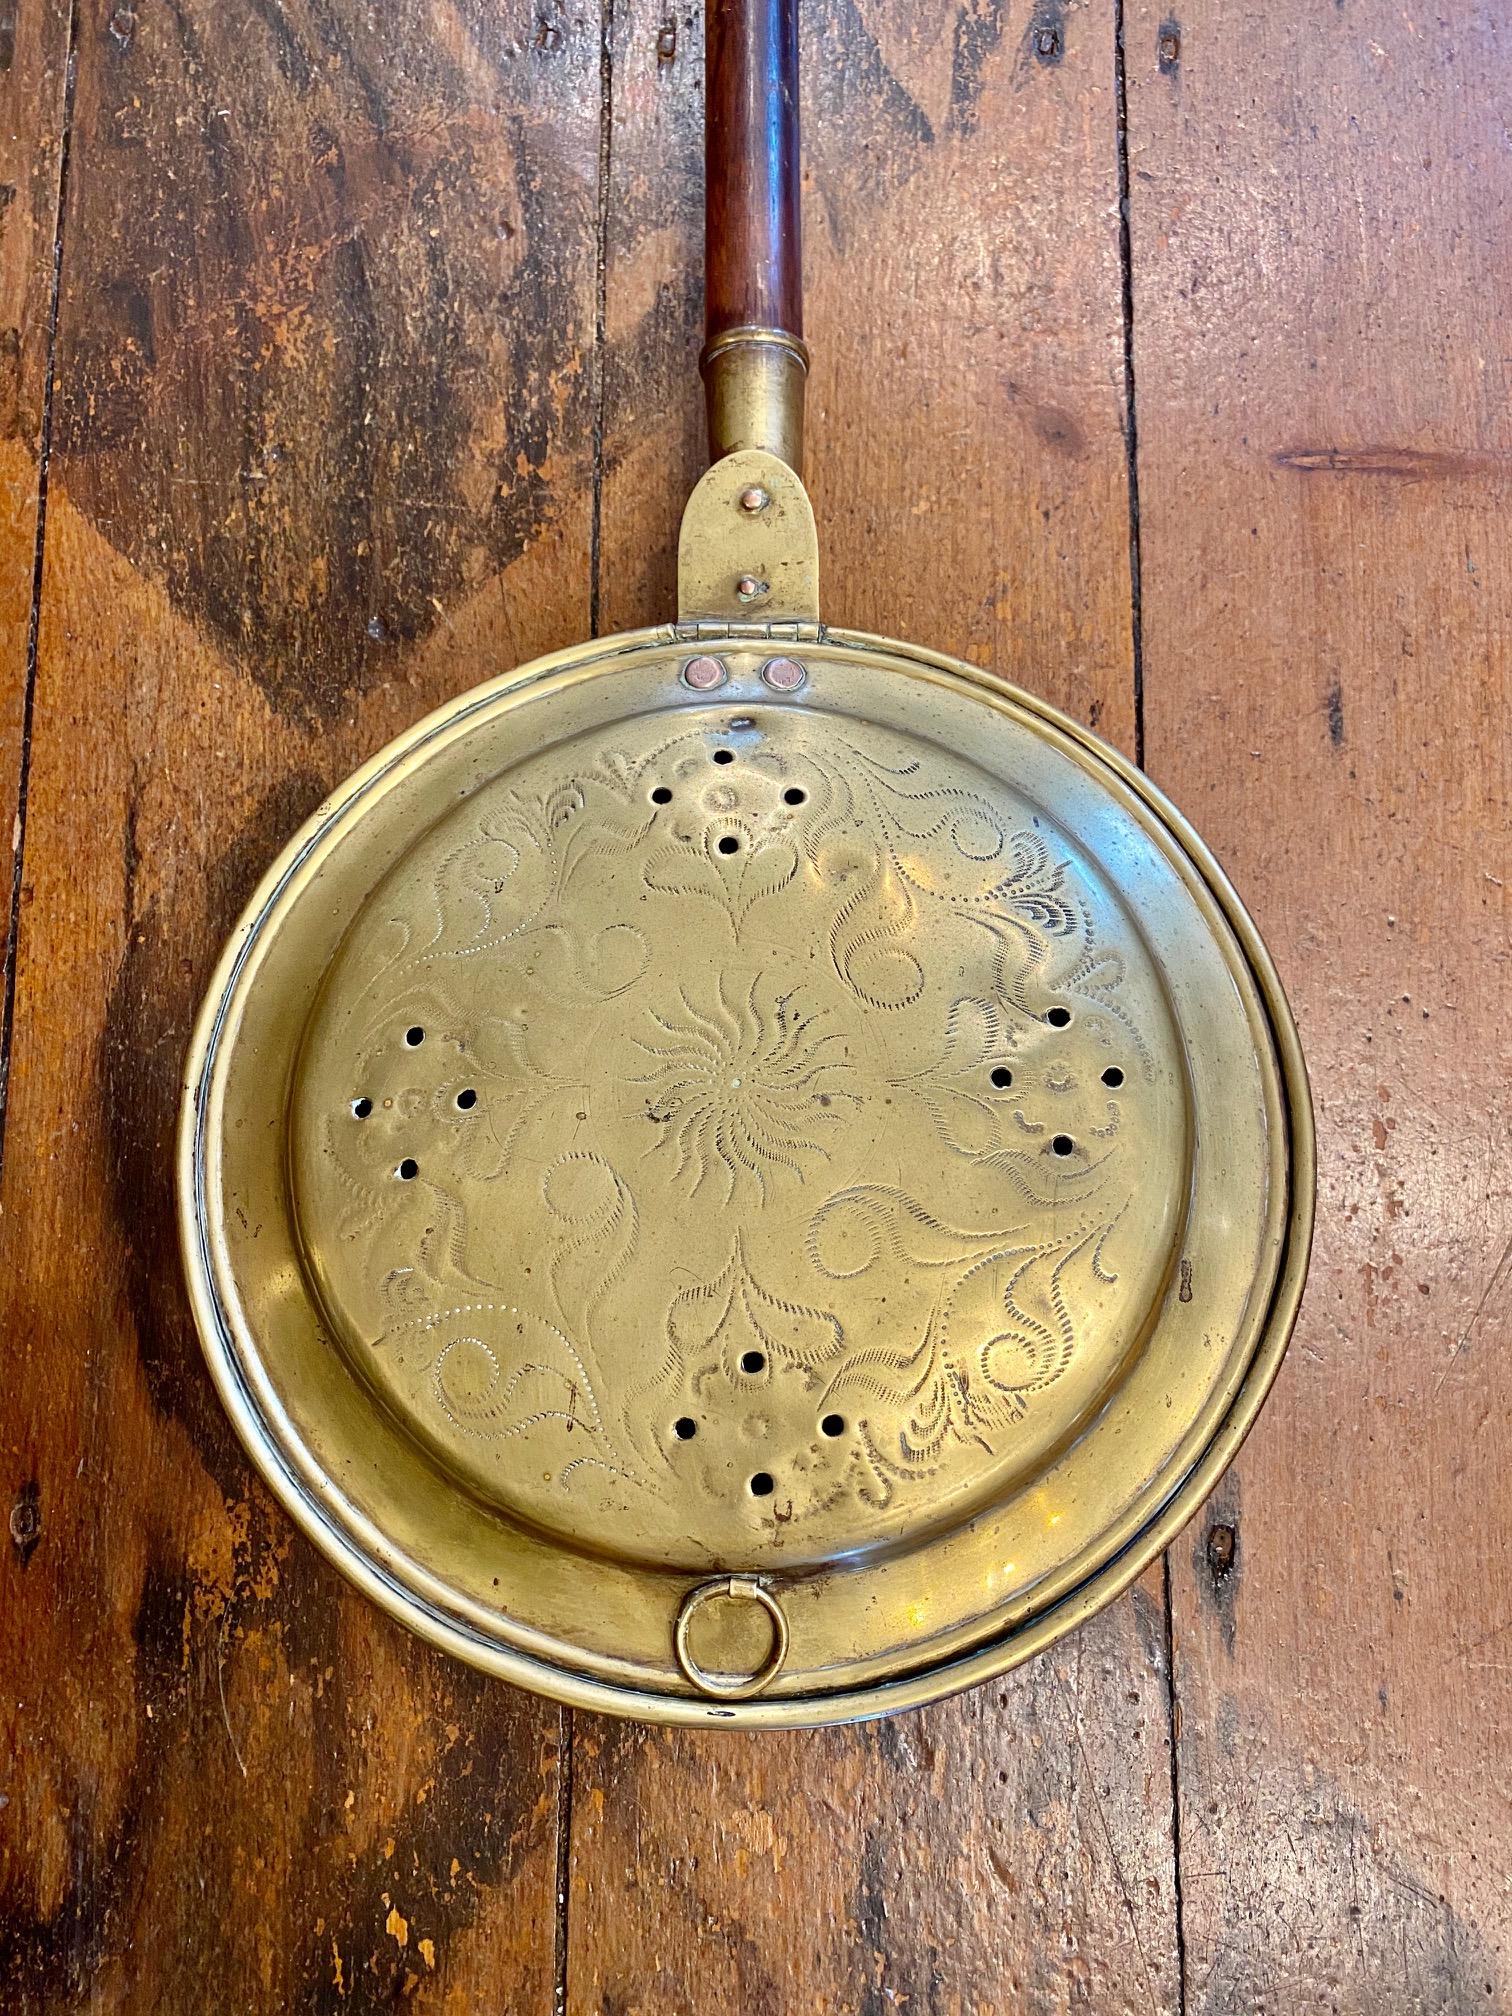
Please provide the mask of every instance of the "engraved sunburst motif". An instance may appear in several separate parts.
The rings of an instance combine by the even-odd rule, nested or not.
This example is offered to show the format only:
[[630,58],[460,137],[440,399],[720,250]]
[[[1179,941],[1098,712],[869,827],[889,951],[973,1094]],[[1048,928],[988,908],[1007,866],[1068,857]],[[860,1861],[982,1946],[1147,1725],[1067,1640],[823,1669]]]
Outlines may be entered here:
[[298,1207],[328,1274],[345,1350],[472,1490],[599,1553],[711,1572],[808,1563],[897,1538],[907,1497],[965,1508],[1030,1477],[1080,1430],[1130,1359],[1169,1276],[1188,1183],[1181,1066],[1161,985],[1138,932],[1050,818],[969,762],[879,730],[831,743],[817,713],[761,707],[651,717],[597,750],[551,751],[482,785],[374,890],[325,989],[299,1076]]
[[802,1180],[810,1167],[828,1156],[827,1138],[862,1104],[843,1031],[833,1026],[832,1010],[806,1002],[802,986],[784,989],[759,974],[746,986],[719,976],[702,1000],[680,986],[677,1006],[666,1013],[649,1011],[650,1034],[634,1039],[651,1064],[636,1082],[646,1087],[648,1116],[663,1130],[657,1145],[676,1156],[675,1180],[686,1180],[694,1194],[709,1180],[723,1180],[726,1202],[745,1179],[764,1195],[769,1180],[785,1172]]

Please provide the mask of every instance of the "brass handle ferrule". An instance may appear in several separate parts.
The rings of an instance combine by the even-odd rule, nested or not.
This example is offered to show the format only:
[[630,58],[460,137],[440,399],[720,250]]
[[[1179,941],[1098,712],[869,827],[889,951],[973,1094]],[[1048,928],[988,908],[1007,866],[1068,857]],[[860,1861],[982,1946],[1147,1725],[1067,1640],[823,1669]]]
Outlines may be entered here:
[[808,352],[801,339],[782,330],[750,326],[727,329],[707,344],[699,361],[706,392],[710,461],[714,462],[737,450],[759,448],[775,455],[801,476],[805,393],[809,365]]

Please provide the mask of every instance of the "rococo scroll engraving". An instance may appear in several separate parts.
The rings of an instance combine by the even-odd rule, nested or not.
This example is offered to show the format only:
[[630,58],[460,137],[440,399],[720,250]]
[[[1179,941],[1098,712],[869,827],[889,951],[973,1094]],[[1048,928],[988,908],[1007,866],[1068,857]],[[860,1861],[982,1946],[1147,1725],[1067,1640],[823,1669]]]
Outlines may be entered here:
[[[633,724],[615,750],[537,759],[467,799],[375,894],[345,943],[310,1040],[320,1057],[307,1082],[350,1086],[302,1131],[312,1147],[295,1173],[302,1219],[366,1369],[414,1424],[524,1515],[670,1559],[758,1560],[770,1551],[878,1543],[921,1480],[967,1499],[1076,1426],[1127,1349],[1137,1287],[1165,1264],[1166,1218],[1182,1181],[1178,1129],[1160,1092],[1163,998],[1138,940],[1040,809],[946,754],[866,728],[818,737],[796,716],[727,719],[712,711],[664,730]],[[1165,1186],[1147,1181],[1151,1156],[1170,1167]]]

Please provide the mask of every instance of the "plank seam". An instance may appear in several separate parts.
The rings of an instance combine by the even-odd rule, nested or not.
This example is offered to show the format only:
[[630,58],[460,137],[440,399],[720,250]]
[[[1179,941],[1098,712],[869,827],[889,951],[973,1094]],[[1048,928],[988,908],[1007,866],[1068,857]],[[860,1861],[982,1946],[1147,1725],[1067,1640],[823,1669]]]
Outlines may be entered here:
[[555,1857],[555,1949],[554,2016],[566,2016],[569,1974],[569,1907],[571,1872],[571,1836],[574,1778],[575,1713],[571,1708],[560,1710]]
[[1187,2016],[1187,1973],[1182,1876],[1178,1741],[1179,1730],[1174,1647],[1174,1616],[1170,1554],[1169,1549],[1162,1557],[1162,1582],[1165,1612],[1166,1679],[1169,1739],[1172,1861],[1179,2016]]
[[1124,435],[1127,492],[1134,720],[1136,764],[1144,768],[1145,754],[1141,520],[1140,508],[1134,329],[1134,304],[1124,0],[1114,0],[1114,48],[1124,399]]
[[604,453],[606,418],[607,251],[612,159],[612,88],[614,0],[603,0],[600,25],[598,189],[594,329],[594,400],[591,453],[593,471],[590,536],[590,635],[600,635]]
[[[1134,313],[1134,295],[1125,0],[1114,0],[1114,65],[1124,401],[1124,437],[1128,507],[1131,649],[1136,764],[1143,770],[1146,759],[1142,586],[1142,550]],[[1164,1609],[1169,1766],[1170,1825],[1178,2013],[1187,2016],[1187,1965],[1182,1881],[1177,1692],[1170,1550],[1162,1556],[1162,1595]]]
[[[603,0],[600,17],[597,236],[595,275],[593,395],[591,462],[589,629],[593,637],[600,635],[602,604],[602,537],[606,406],[607,256],[612,157],[614,0]],[[571,1858],[574,1783],[575,1711],[565,1707],[561,1712],[556,1820],[554,2016],[567,2016],[569,1986]]]
[[12,848],[12,884],[4,957],[3,1003],[0,1007],[0,1169],[3,1173],[12,1047],[33,724],[38,659],[64,237],[77,67],[79,0],[70,0],[58,173],[53,230],[46,364],[38,445],[38,481],[31,598],[27,637],[16,809]]

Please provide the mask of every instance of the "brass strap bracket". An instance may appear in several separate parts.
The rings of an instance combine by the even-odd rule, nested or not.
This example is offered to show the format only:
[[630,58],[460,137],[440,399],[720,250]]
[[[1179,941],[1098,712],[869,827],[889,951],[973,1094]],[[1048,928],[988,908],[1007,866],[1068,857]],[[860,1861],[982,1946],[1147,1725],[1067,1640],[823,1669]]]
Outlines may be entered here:
[[707,470],[689,497],[680,527],[678,625],[706,622],[768,624],[818,621],[818,547],[813,509],[801,479],[787,463],[765,449],[745,448],[724,456]]

